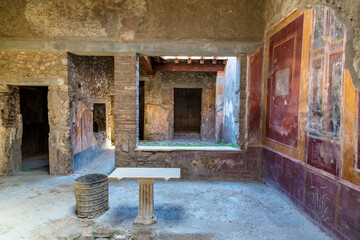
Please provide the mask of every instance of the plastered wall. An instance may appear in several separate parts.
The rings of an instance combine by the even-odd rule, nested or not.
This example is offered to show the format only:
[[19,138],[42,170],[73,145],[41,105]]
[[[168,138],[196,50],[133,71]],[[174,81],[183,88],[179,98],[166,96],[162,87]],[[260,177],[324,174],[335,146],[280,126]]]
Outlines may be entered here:
[[[240,1],[228,0],[223,1],[207,0],[194,1],[182,0],[178,1],[156,0],[130,0],[120,1],[104,0],[69,1],[65,0],[55,1],[40,0],[22,1],[5,0],[0,3],[1,18],[0,39],[62,40],[98,41],[141,42],[162,42],[173,41],[192,42],[196,41],[219,42],[257,42],[262,40],[264,25],[263,17],[264,5],[262,1],[254,1],[244,0]],[[250,25],[253,31],[245,31]],[[232,30],[235,25],[238,31]]]
[[[359,239],[359,229],[356,223],[360,215],[360,203],[356,199],[360,196],[359,181],[359,173],[356,168],[356,162],[358,149],[357,134],[357,110],[358,106],[357,93],[346,64],[346,57],[347,25],[337,18],[335,12],[327,6],[319,5],[312,9],[296,11],[280,22],[267,32],[266,39],[264,60],[262,130],[262,143],[265,149],[264,178],[268,183],[281,190],[303,211],[307,214],[326,231],[342,239]],[[297,61],[301,63],[299,75],[299,85],[294,87],[294,74],[283,74],[288,67],[281,64],[284,59],[288,62]],[[286,122],[291,114],[296,114],[297,121]],[[292,51],[291,45],[299,44],[300,52]],[[291,43],[291,39],[297,38],[301,32],[302,40]],[[279,119],[278,114],[272,114],[278,110],[283,111]],[[288,3],[284,2],[283,8],[288,7]],[[281,140],[288,137],[287,141]]]

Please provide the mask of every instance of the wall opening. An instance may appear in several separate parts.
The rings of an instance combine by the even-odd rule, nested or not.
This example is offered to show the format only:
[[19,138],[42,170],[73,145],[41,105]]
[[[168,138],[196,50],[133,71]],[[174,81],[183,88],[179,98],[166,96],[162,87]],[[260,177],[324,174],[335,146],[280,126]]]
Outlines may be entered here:
[[[137,149],[157,150],[158,146],[174,149],[178,147],[199,147],[206,150],[207,146],[232,150],[237,150],[240,132],[239,128],[240,104],[240,90],[245,90],[246,84],[242,84],[243,89],[240,89],[240,57],[192,56],[139,56],[139,75],[137,85],[138,96],[137,101],[138,120],[137,125]],[[241,61],[247,63],[245,56]],[[246,102],[246,94],[242,97]],[[244,70],[247,66],[242,63]],[[242,76],[246,76],[245,70]],[[230,58],[230,64],[227,63]]]
[[48,89],[47,87],[20,87],[20,111],[22,115],[23,127],[22,144],[21,148],[22,154],[22,171],[36,170],[49,171],[49,146],[48,137],[49,133],[48,112],[48,103],[47,99]]
[[174,133],[193,133],[200,134],[201,126],[201,103],[202,89],[182,88],[174,88]]
[[93,108],[93,131],[96,133],[101,132],[105,132],[106,130],[106,107],[105,103],[94,103]]

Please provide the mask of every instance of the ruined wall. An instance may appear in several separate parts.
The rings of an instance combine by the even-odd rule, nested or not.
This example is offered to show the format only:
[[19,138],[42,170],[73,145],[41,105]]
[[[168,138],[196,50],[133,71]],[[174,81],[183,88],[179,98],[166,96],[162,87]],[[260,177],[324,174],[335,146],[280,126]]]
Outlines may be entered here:
[[[65,52],[48,52],[26,51],[0,51],[0,79],[3,98],[4,102],[16,102],[13,104],[4,104],[1,113],[7,115],[11,112],[12,120],[16,113],[17,124],[6,125],[6,121],[2,123],[1,140],[4,144],[1,144],[2,154],[0,162],[7,163],[0,173],[5,175],[18,172],[21,165],[21,150],[22,122],[20,113],[17,109],[19,104],[18,92],[18,88],[14,88],[9,86],[48,86],[48,115],[50,128],[49,139],[49,152],[50,174],[66,174],[72,171],[72,150],[70,128],[70,116],[69,105],[67,63],[67,56]],[[8,168],[12,165],[12,169]]]
[[164,140],[173,140],[174,124],[174,88],[202,88],[201,111],[201,129],[200,138],[203,140],[214,140],[215,130],[215,89],[216,73],[194,72],[157,72],[155,78],[148,79],[145,83],[145,121],[144,132],[145,140],[155,141]]
[[107,119],[106,126],[104,131],[100,131],[94,134],[93,117],[93,107],[94,103],[103,103],[107,106],[108,112],[103,112],[106,114],[111,111],[110,87],[113,86],[114,76],[114,57],[79,56],[68,53],[69,63],[69,85],[71,89],[70,97],[72,118],[73,125],[74,169],[77,169],[93,159],[100,151],[100,149],[106,147],[106,138],[111,142],[111,126],[109,117],[104,114],[103,118]]
[[[357,222],[360,217],[360,202],[356,200],[360,195],[360,173],[356,168],[357,132],[356,118],[357,106],[355,86],[352,82],[350,74],[344,63],[346,33],[344,25],[336,19],[335,14],[329,7],[319,6],[313,9],[295,12],[266,34],[263,103],[262,142],[265,148],[264,177],[268,183],[284,192],[298,207],[308,215],[326,231],[335,235],[342,239],[358,239],[360,235]],[[289,75],[284,73],[284,63],[295,62],[289,70],[296,70],[296,60],[300,63],[299,86],[294,85],[293,74]],[[295,49],[299,41],[290,41],[299,36],[299,32],[303,33],[302,44],[298,45],[299,53]],[[301,93],[294,98],[298,102],[293,103],[292,96],[297,92]],[[293,112],[296,116],[297,121],[291,118]],[[274,132],[268,132],[272,127]],[[284,136],[288,139],[282,142]],[[276,136],[277,131],[282,134]]]
[[[240,1],[228,0],[223,1],[209,0],[192,1],[184,0],[178,1],[156,0],[127,0],[123,1],[101,0],[87,0],[79,2],[63,0],[54,1],[42,0],[20,1],[6,0],[0,3],[1,14],[0,39],[46,40],[62,40],[71,41],[75,40],[92,41],[99,40],[127,42],[137,42],[141,41],[148,42],[166,42],[170,41],[187,42],[205,41],[210,42],[261,42],[264,29],[264,5],[262,1],[254,1],[244,0]],[[253,31],[246,31],[250,27]]]
[[22,128],[22,118],[20,112],[20,104],[19,91],[18,87],[12,86],[0,85],[0,110],[1,114],[0,121],[0,175],[11,175],[21,171],[21,150]]
[[[181,168],[182,178],[187,179],[254,179],[259,178],[260,168],[260,161],[262,154],[262,149],[258,147],[250,147],[244,152],[233,151],[229,152],[223,151],[171,151],[173,152],[142,151],[136,150],[137,140],[137,131],[138,111],[137,107],[138,83],[138,58],[135,53],[117,53],[115,57],[115,130],[116,135],[115,140],[115,163],[116,167],[177,167]],[[215,91],[215,74],[211,74],[213,79],[213,91]],[[148,83],[149,82],[145,82],[145,87]]]

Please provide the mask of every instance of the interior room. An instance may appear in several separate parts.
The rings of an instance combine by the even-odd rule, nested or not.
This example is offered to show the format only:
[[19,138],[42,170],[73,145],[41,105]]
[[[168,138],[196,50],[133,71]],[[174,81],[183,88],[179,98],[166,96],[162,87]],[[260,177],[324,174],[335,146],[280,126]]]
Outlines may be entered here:
[[166,1],[162,0],[87,0],[79,1],[57,0],[31,0],[23,1],[3,0],[0,4],[0,168],[0,239],[147,240],[238,239],[339,239],[360,240],[360,94],[360,0],[237,0]]

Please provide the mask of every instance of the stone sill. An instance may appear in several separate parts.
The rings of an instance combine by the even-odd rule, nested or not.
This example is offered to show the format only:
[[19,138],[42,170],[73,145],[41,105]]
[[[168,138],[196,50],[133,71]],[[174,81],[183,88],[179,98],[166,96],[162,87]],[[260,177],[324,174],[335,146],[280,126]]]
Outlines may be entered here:
[[227,151],[240,152],[240,149],[235,148],[231,147],[223,146],[225,147],[215,146],[206,146],[192,147],[188,147],[178,146],[180,147],[172,146],[137,146],[135,149],[135,151],[152,151],[156,152],[163,151],[165,152],[170,151]]

